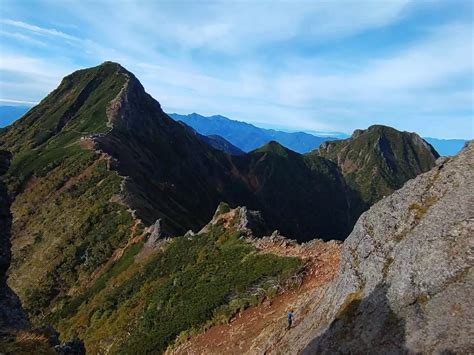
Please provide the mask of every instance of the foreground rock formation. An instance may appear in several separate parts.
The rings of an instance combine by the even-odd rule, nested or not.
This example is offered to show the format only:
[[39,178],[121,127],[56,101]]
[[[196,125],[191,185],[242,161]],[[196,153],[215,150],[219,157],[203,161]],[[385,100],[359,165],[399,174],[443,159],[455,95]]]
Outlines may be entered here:
[[319,306],[297,333],[287,339],[287,345],[297,342],[304,353],[411,353],[415,352],[432,353],[468,353],[474,350],[474,314],[470,299],[474,292],[473,255],[474,147],[472,141],[456,158],[438,161],[438,165],[429,172],[409,181],[404,187],[375,205],[359,219],[353,231],[344,244],[341,270],[338,278],[328,289]]

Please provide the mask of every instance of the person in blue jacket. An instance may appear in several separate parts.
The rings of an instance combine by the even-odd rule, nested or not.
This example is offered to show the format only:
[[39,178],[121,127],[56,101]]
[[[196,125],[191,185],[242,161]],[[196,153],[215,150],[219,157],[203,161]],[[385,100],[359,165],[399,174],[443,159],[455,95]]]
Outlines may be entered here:
[[289,310],[287,317],[288,321],[288,329],[290,329],[292,325],[294,315],[293,314],[293,310]]

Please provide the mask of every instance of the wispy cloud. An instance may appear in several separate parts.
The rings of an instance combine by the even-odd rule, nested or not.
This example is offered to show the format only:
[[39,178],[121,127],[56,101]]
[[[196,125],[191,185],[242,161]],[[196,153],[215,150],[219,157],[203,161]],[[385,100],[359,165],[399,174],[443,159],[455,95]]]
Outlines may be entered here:
[[35,101],[31,101],[17,100],[0,98],[0,103],[14,104],[25,105],[35,105],[39,103]]
[[39,46],[46,46],[46,43],[42,41],[36,39],[18,32],[11,32],[0,30],[0,36],[8,37],[13,38],[17,40],[25,42]]
[[61,78],[77,68],[67,63],[63,63],[60,61],[54,61],[22,55],[5,51],[2,51],[0,58],[0,97],[11,100],[37,102],[45,96],[48,92],[53,90],[58,85]]
[[25,22],[9,19],[5,19],[1,21],[4,24],[14,27],[30,31],[31,32],[40,35],[52,36],[61,38],[69,40],[76,41],[80,40],[79,38],[57,30],[52,28],[45,28],[30,24]]

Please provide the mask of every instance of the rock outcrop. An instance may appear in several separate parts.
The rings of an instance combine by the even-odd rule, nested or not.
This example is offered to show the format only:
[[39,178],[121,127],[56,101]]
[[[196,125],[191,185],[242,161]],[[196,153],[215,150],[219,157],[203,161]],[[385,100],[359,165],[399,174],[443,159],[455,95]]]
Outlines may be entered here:
[[[0,330],[11,329],[23,329],[28,327],[29,323],[27,318],[21,307],[20,301],[16,294],[7,286],[7,271],[10,265],[11,259],[11,250],[10,233],[11,225],[10,200],[5,186],[0,181]],[[11,156],[9,152],[0,149],[0,176],[6,173],[8,169]]]
[[250,237],[261,237],[269,230],[267,225],[261,215],[260,211],[250,210],[244,206],[232,209],[225,203],[221,202],[217,208],[213,217],[209,223],[198,232],[201,233],[207,233],[217,224],[223,222],[227,229],[231,224],[234,229]]
[[[399,190],[376,204],[359,219],[352,233],[344,243],[340,275],[329,288],[315,313],[308,316],[315,321],[296,332],[312,338],[302,353],[469,353],[474,351],[474,311],[471,300],[474,290],[473,259],[474,237],[474,143],[470,142],[457,157],[438,161],[438,165],[430,171],[408,182]],[[295,335],[285,340],[289,344],[297,340]]]

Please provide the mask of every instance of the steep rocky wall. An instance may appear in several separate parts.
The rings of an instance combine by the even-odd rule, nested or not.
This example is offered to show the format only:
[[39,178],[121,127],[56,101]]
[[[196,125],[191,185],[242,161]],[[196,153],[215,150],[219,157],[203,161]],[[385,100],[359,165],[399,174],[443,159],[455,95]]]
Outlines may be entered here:
[[474,311],[470,300],[474,292],[473,258],[474,240],[474,143],[470,142],[458,156],[452,159],[443,159],[430,171],[406,183],[403,188],[376,204],[359,219],[353,231],[344,244],[340,275],[328,289],[319,306],[305,326],[286,339],[286,344],[293,344],[300,335],[299,347],[312,338],[302,353],[319,353],[468,353],[474,351]]
[[[11,248],[10,235],[11,225],[10,200],[5,186],[0,181],[0,329],[20,329],[28,327],[28,320],[21,307],[21,303],[16,295],[7,285],[7,271],[10,265],[11,259]],[[6,173],[8,169],[11,156],[9,152],[0,149],[0,176]]]

